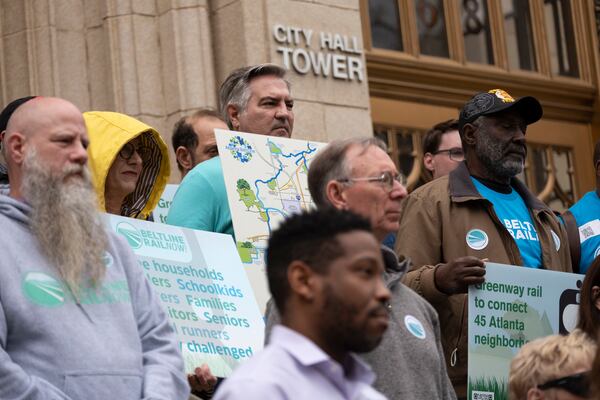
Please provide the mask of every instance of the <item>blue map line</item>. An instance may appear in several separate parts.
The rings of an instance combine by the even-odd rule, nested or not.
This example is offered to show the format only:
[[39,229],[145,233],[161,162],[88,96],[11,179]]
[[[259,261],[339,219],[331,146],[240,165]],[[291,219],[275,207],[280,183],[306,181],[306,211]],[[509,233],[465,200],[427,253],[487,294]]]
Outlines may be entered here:
[[[279,175],[283,172],[283,164],[278,158],[277,161],[279,164],[279,168],[274,176],[266,181],[259,179],[254,182],[255,187],[256,191],[256,197],[260,202],[261,206],[264,208],[267,219],[266,223],[270,234],[271,232],[271,224],[270,226],[271,218],[269,212],[272,211],[277,212],[284,217],[288,216],[284,212],[278,209],[269,207],[268,209],[264,207],[264,202],[260,198],[260,190],[258,186],[259,183],[266,184],[273,181],[277,179]],[[300,162],[302,162],[306,165],[307,163],[306,156],[315,152],[316,148],[310,146],[310,142],[307,142],[307,150],[303,150],[296,153],[290,153],[286,154],[282,152],[279,154],[285,158],[301,157],[295,160],[295,165],[299,165]],[[273,143],[269,140],[267,143],[270,147]]]

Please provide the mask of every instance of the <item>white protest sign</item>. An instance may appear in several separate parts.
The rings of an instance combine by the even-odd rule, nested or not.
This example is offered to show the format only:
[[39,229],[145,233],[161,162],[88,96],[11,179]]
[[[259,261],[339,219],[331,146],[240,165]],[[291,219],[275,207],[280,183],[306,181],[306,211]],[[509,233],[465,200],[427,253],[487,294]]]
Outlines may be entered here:
[[524,344],[537,338],[555,334],[566,334],[575,329],[577,323],[579,302],[579,290],[585,276],[576,274],[492,263],[486,263],[486,283],[470,286],[468,300],[468,349],[469,400],[481,399],[508,400],[508,379],[510,362]]
[[187,373],[206,362],[215,376],[228,377],[237,364],[250,357],[263,347],[264,323],[252,290],[230,235],[199,231],[111,215],[107,215],[107,222],[111,230],[125,238],[136,255],[140,267],[158,295],[176,333],[184,359]]
[[154,221],[165,224],[169,211],[171,205],[174,197],[179,185],[173,184],[167,184],[161,196],[157,205],[153,211]]

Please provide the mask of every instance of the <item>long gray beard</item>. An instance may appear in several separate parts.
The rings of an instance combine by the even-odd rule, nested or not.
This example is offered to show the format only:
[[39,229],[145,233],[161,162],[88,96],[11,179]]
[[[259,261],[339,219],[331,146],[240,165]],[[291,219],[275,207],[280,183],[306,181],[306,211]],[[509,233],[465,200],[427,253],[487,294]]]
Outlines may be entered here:
[[[37,238],[41,251],[58,270],[61,276],[73,294],[77,298],[81,288],[90,285],[94,288],[102,279],[105,272],[103,257],[108,242],[106,232],[97,209],[97,199],[91,183],[90,175],[87,168],[78,164],[69,164],[58,174],[54,174],[39,163],[34,152],[30,151],[26,154],[23,166],[23,195],[31,207],[30,224],[33,234]],[[79,172],[84,176],[72,176],[65,182],[64,177]]]

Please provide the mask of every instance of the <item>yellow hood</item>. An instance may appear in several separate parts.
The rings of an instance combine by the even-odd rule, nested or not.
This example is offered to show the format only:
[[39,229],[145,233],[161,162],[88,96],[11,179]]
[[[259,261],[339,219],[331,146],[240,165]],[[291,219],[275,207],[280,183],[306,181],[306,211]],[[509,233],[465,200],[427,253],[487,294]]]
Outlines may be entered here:
[[101,211],[105,211],[105,182],[109,170],[120,150],[126,143],[143,134],[142,139],[145,145],[154,149],[149,160],[144,160],[143,168],[135,189],[124,201],[124,215],[145,220],[156,206],[169,178],[170,170],[167,147],[160,135],[155,129],[131,117],[120,113],[91,111],[83,113],[88,132],[90,143],[88,148],[89,164],[98,198]]

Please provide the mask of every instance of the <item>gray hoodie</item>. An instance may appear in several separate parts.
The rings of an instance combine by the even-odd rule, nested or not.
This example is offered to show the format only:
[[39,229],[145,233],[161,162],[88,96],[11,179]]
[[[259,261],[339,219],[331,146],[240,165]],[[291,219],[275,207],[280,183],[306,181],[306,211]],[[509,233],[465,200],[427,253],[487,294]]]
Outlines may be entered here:
[[[410,262],[407,258],[400,261],[392,250],[382,245],[381,249],[385,265],[384,280],[391,293],[391,305],[390,324],[379,346],[370,353],[360,354],[366,360],[378,377],[373,387],[392,400],[422,400],[426,399],[445,400],[455,400],[456,396],[447,373],[443,350],[441,345],[438,315],[434,308],[418,294],[401,282],[402,277],[408,268]],[[266,314],[267,320],[267,338],[272,326],[280,321],[279,316],[273,302],[269,301]]]
[[49,264],[41,254],[29,227],[29,206],[0,193],[0,315],[0,399],[54,400],[59,399],[114,400],[164,399],[187,399],[189,392],[175,336],[159,303],[128,245],[113,234],[109,234],[109,245],[105,254],[106,274],[100,288],[82,290],[80,303],[75,302],[53,266]]

